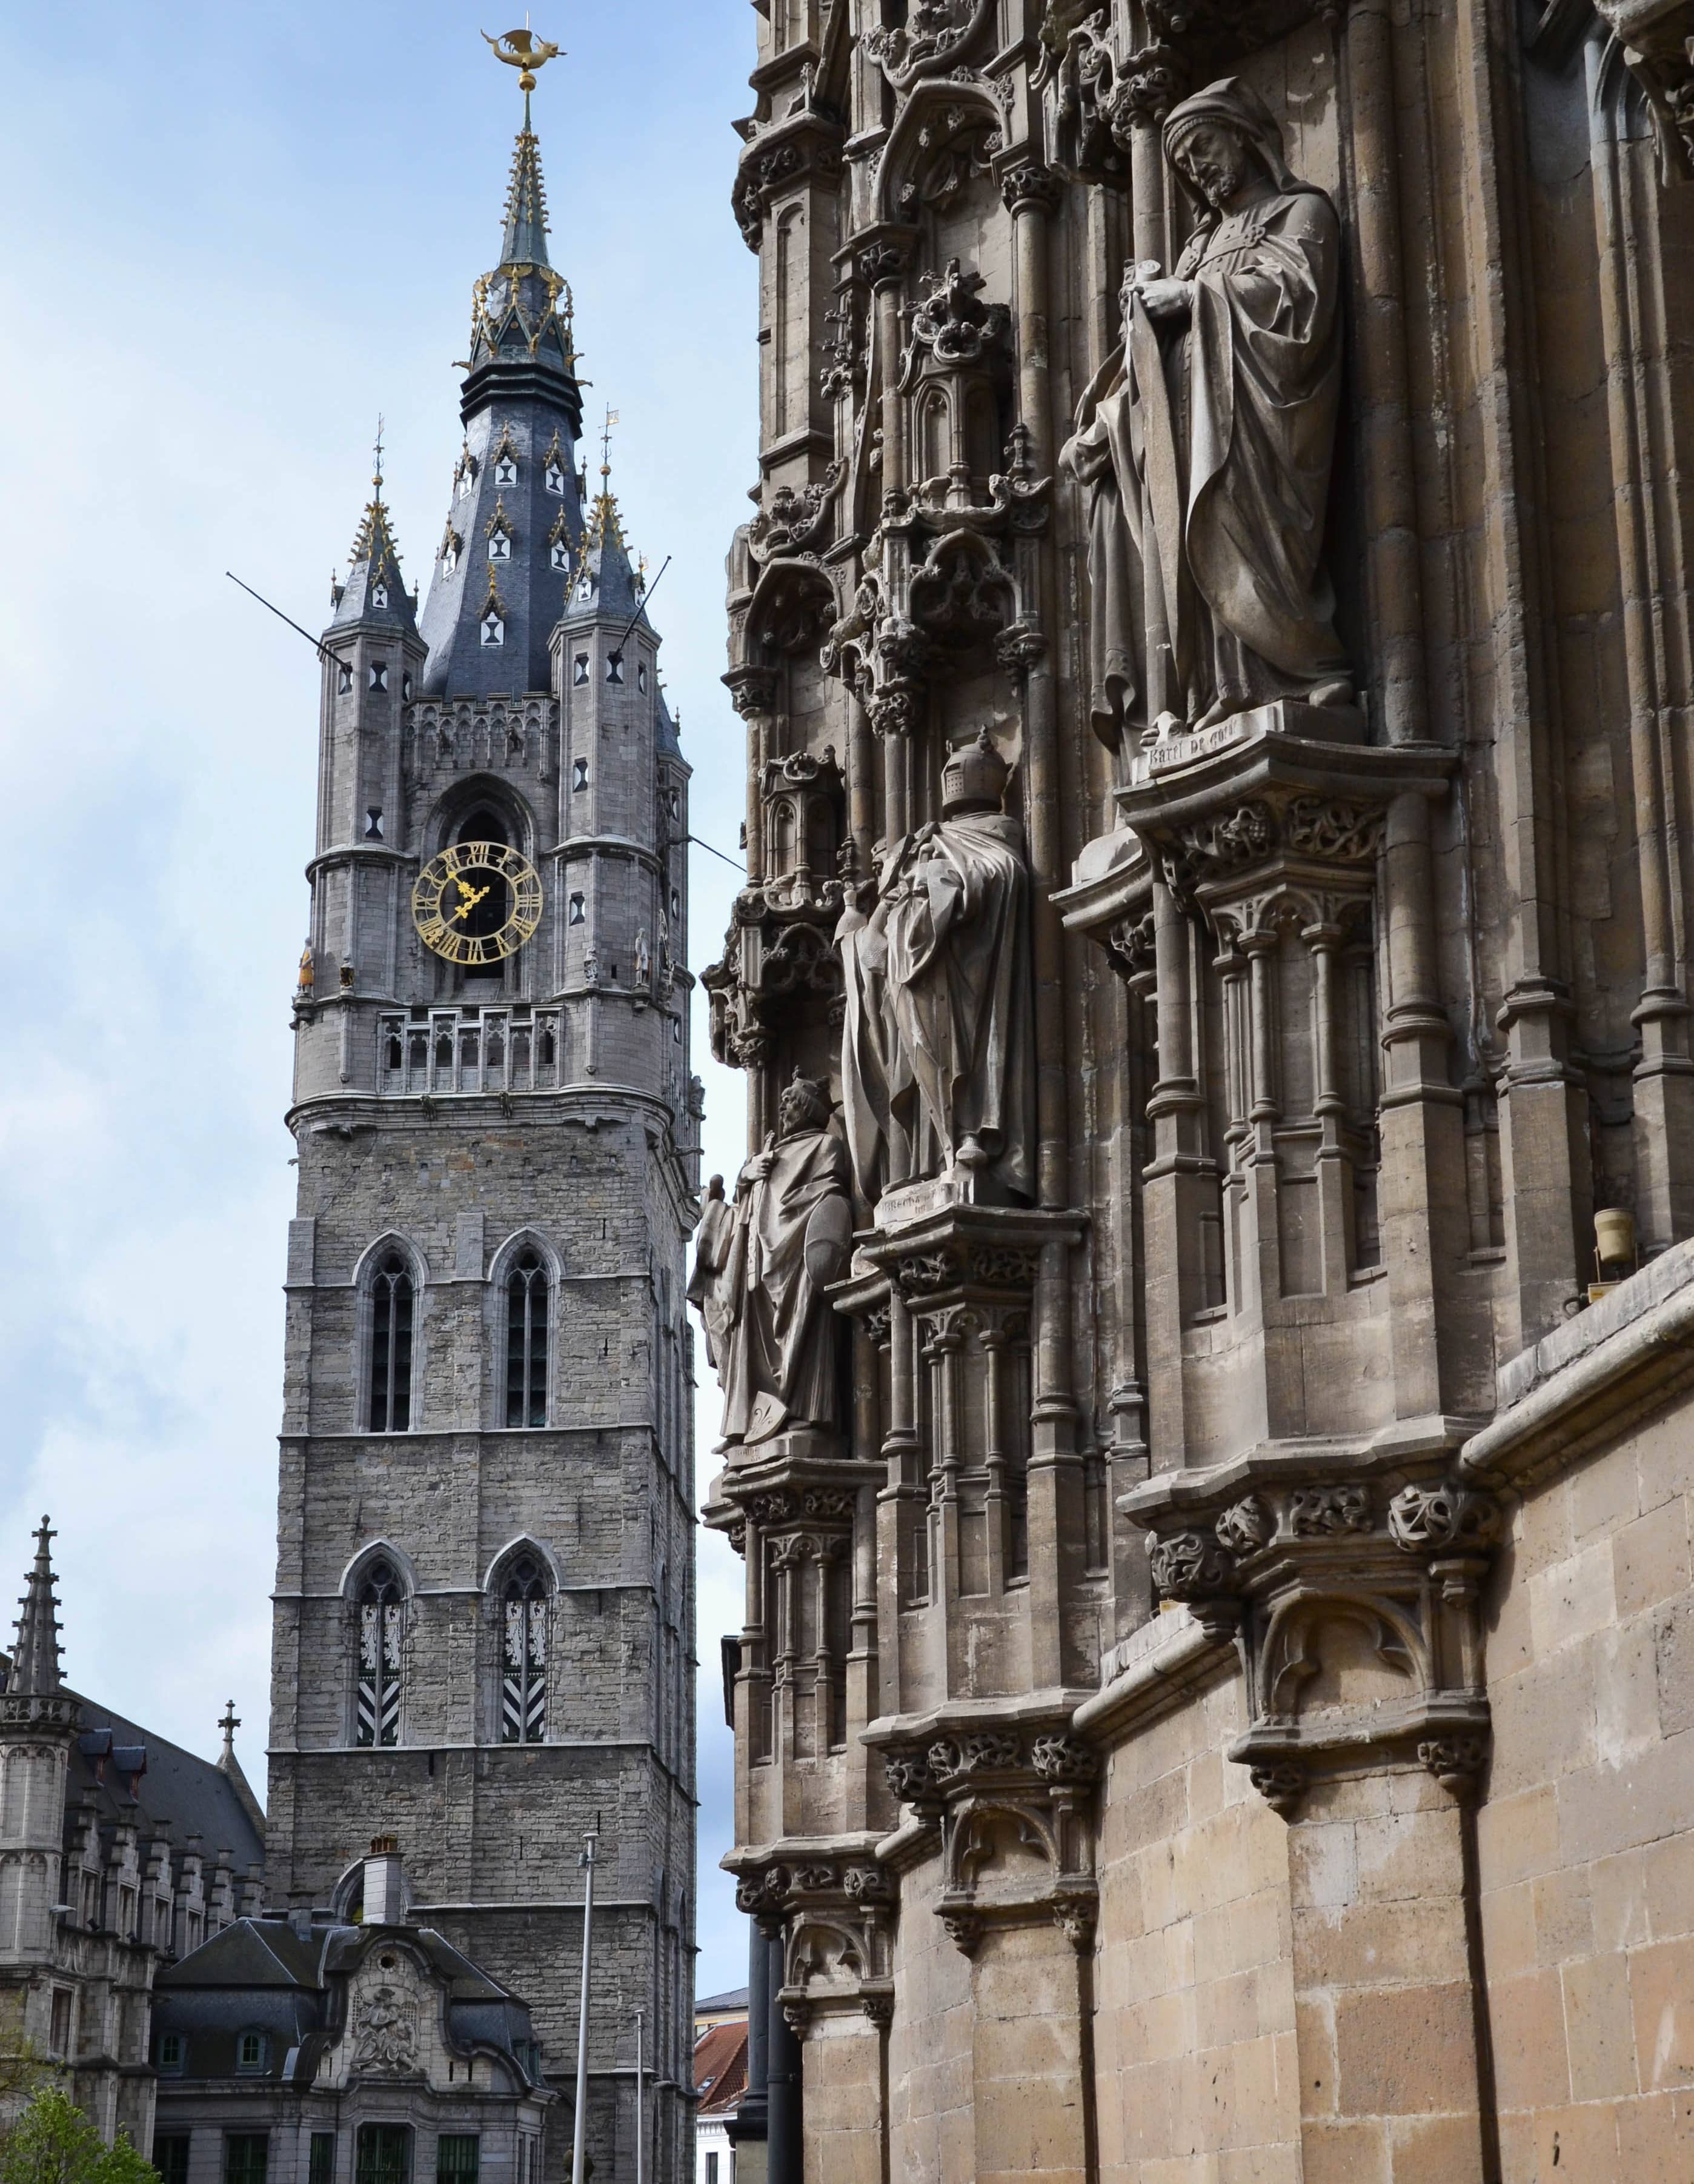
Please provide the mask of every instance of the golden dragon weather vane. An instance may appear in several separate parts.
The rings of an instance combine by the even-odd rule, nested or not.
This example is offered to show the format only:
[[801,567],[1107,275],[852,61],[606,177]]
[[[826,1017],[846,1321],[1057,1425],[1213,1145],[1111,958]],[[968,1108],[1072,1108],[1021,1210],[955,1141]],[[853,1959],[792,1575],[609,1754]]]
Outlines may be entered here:
[[536,87],[536,71],[562,53],[560,46],[538,38],[527,26],[495,36],[481,32],[500,61],[521,70],[520,86],[527,95]]

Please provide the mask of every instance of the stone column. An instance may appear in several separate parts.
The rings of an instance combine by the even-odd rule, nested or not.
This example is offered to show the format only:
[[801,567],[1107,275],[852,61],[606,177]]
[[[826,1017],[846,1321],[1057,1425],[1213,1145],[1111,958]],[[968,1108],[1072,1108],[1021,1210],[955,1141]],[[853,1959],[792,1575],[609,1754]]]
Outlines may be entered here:
[[780,1934],[766,1938],[768,2001],[766,2042],[768,2184],[808,2184],[805,2169],[803,2130],[803,2061],[800,2041],[784,2015],[779,1997],[783,1983],[783,1942]]
[[1154,1133],[1154,1156],[1144,1173],[1144,1222],[1148,1262],[1165,1269],[1165,1278],[1147,1286],[1146,1309],[1151,1453],[1154,1469],[1173,1468],[1186,1461],[1182,1329],[1202,1303],[1200,1228],[1201,1196],[1206,1182],[1201,1145],[1201,1100],[1195,1074],[1190,922],[1174,892],[1163,878],[1155,876],[1153,891],[1156,968],[1159,1073],[1145,1112]]

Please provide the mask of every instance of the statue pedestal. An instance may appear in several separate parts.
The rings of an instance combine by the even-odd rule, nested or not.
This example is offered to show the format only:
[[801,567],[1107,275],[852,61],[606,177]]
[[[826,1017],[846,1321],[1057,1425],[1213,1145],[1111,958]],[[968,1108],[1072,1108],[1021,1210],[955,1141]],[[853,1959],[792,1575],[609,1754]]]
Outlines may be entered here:
[[1311,741],[1356,744],[1364,741],[1364,716],[1357,706],[1318,707],[1296,700],[1280,700],[1232,715],[1196,733],[1184,733],[1144,739],[1132,765],[1132,784],[1185,766],[1263,734],[1279,734]]

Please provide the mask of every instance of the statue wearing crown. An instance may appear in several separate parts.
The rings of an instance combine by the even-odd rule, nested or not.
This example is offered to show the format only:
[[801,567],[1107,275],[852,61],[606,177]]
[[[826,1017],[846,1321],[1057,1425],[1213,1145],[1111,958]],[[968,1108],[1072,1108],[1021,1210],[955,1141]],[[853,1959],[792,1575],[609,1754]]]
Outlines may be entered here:
[[824,1291],[848,1269],[852,1228],[847,1150],[831,1125],[827,1087],[796,1073],[779,1102],[779,1128],[742,1168],[732,1199],[725,1199],[722,1178],[712,1178],[703,1215],[688,1298],[702,1313],[709,1359],[718,1373],[724,1399],[722,1446],[752,1449],[792,1429],[832,1427],[841,1417],[839,1323]]
[[847,989],[842,1064],[844,1110],[848,1143],[861,1191],[874,1205],[887,1187],[940,1173],[967,1201],[1010,1204],[1034,1197],[1035,1096],[1028,872],[1021,825],[1001,808],[1009,769],[985,730],[950,757],[942,777],[942,816],[892,844],[883,858],[872,905],[850,902],[837,930]]

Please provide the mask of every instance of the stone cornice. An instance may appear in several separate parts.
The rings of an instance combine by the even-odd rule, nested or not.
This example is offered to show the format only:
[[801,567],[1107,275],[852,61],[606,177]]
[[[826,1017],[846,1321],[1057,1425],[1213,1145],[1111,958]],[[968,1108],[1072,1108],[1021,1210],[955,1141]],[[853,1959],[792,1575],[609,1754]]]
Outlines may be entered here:
[[1499,1384],[1507,1407],[1466,1442],[1458,1460],[1461,1474],[1480,1484],[1523,1491],[1556,1475],[1629,1429],[1658,1414],[1694,1380],[1694,1241],[1669,1250],[1586,1312],[1502,1368]]

